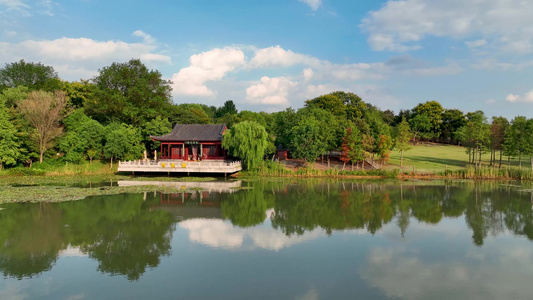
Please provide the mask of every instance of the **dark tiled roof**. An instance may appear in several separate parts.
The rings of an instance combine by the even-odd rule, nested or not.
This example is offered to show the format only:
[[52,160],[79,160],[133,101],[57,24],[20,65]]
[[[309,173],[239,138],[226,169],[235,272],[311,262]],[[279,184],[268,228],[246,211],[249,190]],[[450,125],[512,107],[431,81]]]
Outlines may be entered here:
[[161,136],[151,136],[151,138],[157,141],[222,141],[222,135],[226,127],[225,124],[208,125],[202,124],[177,124],[174,128],[171,133]]

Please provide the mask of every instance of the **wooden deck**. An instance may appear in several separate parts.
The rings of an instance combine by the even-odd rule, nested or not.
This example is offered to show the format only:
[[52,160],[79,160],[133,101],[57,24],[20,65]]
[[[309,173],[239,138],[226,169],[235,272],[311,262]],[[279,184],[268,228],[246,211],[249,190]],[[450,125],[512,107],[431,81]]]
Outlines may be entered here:
[[121,172],[133,172],[168,173],[166,174],[175,173],[209,173],[224,174],[226,175],[235,173],[242,170],[242,166],[240,161],[224,161],[218,160],[196,161],[189,161],[165,159],[160,159],[158,160],[140,160],[119,162],[118,171]]

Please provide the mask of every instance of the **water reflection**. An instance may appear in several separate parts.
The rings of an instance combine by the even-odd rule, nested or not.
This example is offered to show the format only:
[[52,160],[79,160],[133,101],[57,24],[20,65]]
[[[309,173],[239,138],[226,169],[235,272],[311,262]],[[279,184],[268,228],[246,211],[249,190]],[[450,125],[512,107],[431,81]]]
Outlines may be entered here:
[[[162,257],[171,256],[173,235],[177,228],[186,232],[189,241],[215,248],[230,249],[263,249],[277,251],[332,235],[336,232],[349,232],[392,235],[401,240],[417,235],[420,228],[433,228],[425,225],[437,224],[449,233],[445,220],[456,220],[469,227],[456,226],[456,232],[467,232],[472,243],[478,247],[485,246],[488,238],[508,233],[533,239],[532,192],[518,191],[516,187],[494,183],[430,184],[406,183],[402,184],[310,182],[277,182],[238,183],[252,188],[245,190],[230,189],[232,193],[210,190],[170,194],[118,195],[92,198],[84,201],[56,204],[21,204],[1,205],[5,209],[0,212],[0,269],[4,276],[20,279],[33,277],[51,269],[60,256],[86,256],[98,262],[98,271],[106,274],[123,276],[129,280],[138,280],[147,270],[159,267]],[[411,280],[418,282],[421,289],[431,286],[422,280],[402,277],[406,270],[418,269],[431,271],[436,282],[449,275],[460,281],[461,276],[471,277],[473,271],[459,268],[461,263],[433,262],[423,261],[405,249],[377,247],[368,254],[366,268],[361,277],[392,296],[416,299],[416,295],[430,295],[432,291],[402,290],[398,283]],[[522,248],[522,255],[529,266],[533,265],[532,252]],[[502,267],[496,263],[489,268],[480,263],[475,270],[482,272]],[[508,262],[519,265],[518,261],[508,257]],[[310,288],[309,295],[315,295],[316,291]]]

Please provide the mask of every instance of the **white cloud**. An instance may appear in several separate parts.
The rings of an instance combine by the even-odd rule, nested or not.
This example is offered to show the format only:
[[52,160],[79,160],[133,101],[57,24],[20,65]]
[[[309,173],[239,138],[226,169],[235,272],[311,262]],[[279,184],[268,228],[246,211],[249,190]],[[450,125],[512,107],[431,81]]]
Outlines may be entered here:
[[245,56],[241,49],[230,47],[224,48],[216,48],[212,50],[191,56],[190,59],[190,66],[182,69],[177,73],[172,76],[173,86],[174,93],[180,95],[203,96],[211,96],[216,93],[204,84],[209,81],[216,81],[220,80],[228,73],[235,70],[245,64]]
[[143,38],[144,43],[149,44],[153,44],[155,43],[155,39],[150,35],[140,30],[137,30],[133,32],[132,35],[135,36]]
[[285,50],[278,45],[270,47],[267,48],[257,49],[254,56],[249,63],[249,68],[257,68],[280,67],[287,67],[299,64],[313,65],[319,63],[319,60],[310,56],[301,54],[297,54],[290,50]]
[[30,6],[25,3],[23,2],[25,1],[17,0],[0,0],[0,6],[4,6],[9,10],[24,10],[30,8]]
[[263,76],[260,81],[260,82],[252,85],[246,89],[247,100],[249,100],[254,103],[258,103],[268,105],[287,105],[288,101],[287,97],[289,94],[290,89],[298,84],[285,77],[272,78],[265,76]]
[[443,37],[450,37],[456,39],[465,39],[471,37],[483,37],[473,42],[470,46],[483,46],[489,40],[500,46],[502,50],[518,53],[528,53],[533,52],[533,24],[531,20],[531,13],[533,9],[533,1],[515,0],[481,0],[471,1],[455,0],[441,1],[419,0],[408,0],[396,1],[390,0],[380,9],[369,13],[362,21],[359,27],[368,34],[368,42],[374,50],[406,51],[420,48],[419,41],[428,36]]
[[304,77],[304,79],[306,82],[312,79],[314,73],[312,69],[311,68],[308,68],[304,69],[302,73]]
[[512,94],[512,93],[506,96],[505,100],[509,102],[533,102],[533,88],[532,90],[526,93],[522,96],[520,95]]
[[322,2],[322,0],[299,0],[299,1],[304,3],[308,5],[312,10],[316,11],[321,6]]
[[[122,62],[130,60],[132,58],[139,58],[148,65],[154,66],[160,63],[170,64],[171,58],[165,55],[154,53],[157,49],[156,45],[144,43],[129,43],[121,41],[98,41],[87,38],[70,38],[65,37],[53,40],[27,40],[17,43],[0,42],[0,52],[1,62],[5,63],[9,63],[23,59],[27,61],[38,61],[44,64],[53,66],[62,79],[75,80],[94,76],[98,69],[115,62]],[[149,35],[145,34],[142,38],[146,41]]]
[[465,43],[469,48],[474,49],[472,48],[477,48],[483,46],[487,44],[487,41],[483,39],[479,39],[481,40],[469,41],[465,42]]

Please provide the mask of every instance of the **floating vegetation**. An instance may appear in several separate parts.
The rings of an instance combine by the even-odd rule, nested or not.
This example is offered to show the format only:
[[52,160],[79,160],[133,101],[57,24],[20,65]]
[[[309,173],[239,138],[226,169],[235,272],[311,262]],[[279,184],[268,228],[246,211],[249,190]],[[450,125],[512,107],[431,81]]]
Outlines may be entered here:
[[0,203],[16,203],[27,202],[31,203],[40,202],[60,202],[81,200],[91,196],[110,195],[116,194],[131,193],[153,192],[170,193],[193,191],[200,190],[196,188],[184,190],[180,188],[165,186],[146,185],[144,186],[134,186],[120,187],[116,186],[110,187],[100,187],[88,188],[56,186],[25,186],[21,187],[5,186],[0,189]]
[[252,187],[246,186],[243,186],[239,187],[232,187],[229,189],[236,190],[250,190],[254,188]]

